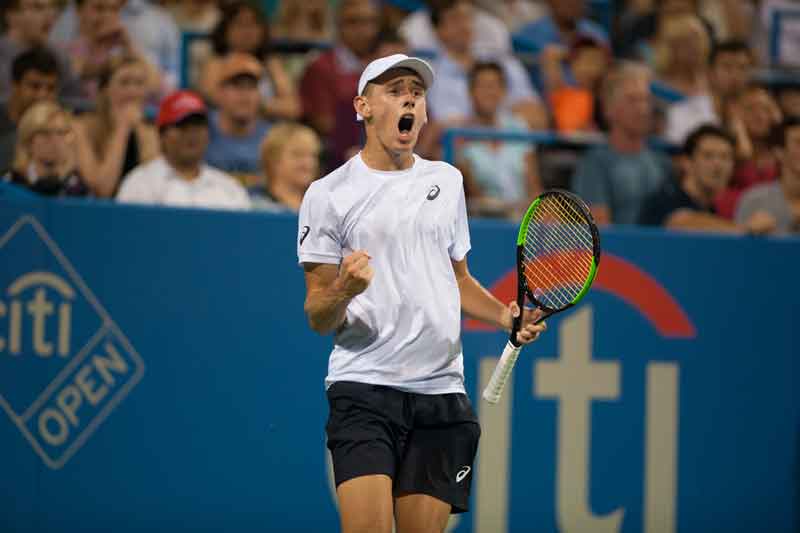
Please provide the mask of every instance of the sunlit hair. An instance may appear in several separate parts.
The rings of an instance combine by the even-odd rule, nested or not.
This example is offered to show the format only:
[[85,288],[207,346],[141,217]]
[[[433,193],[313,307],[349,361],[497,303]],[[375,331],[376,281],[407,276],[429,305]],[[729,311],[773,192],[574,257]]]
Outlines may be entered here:
[[[50,101],[42,101],[34,104],[25,111],[20,120],[17,127],[17,139],[13,167],[17,172],[26,173],[31,161],[31,156],[29,148],[31,142],[35,135],[49,129],[57,119],[62,118],[65,123],[65,128],[71,131],[72,123],[72,114],[57,103]],[[70,163],[65,161],[65,167]]]
[[275,174],[275,171],[288,144],[298,136],[304,136],[312,141],[318,152],[320,148],[320,142],[319,138],[314,130],[304,125],[294,122],[283,122],[272,127],[263,140],[260,147],[261,165],[265,172],[268,180]]

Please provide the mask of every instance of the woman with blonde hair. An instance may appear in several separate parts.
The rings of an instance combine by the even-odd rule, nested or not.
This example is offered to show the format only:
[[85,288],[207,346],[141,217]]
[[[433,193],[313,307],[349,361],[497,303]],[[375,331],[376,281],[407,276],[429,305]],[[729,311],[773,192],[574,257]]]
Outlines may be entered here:
[[319,163],[321,144],[318,136],[311,128],[295,122],[286,122],[273,126],[262,142],[260,153],[262,169],[266,177],[266,186],[263,192],[255,195],[251,198],[253,207],[274,212],[298,211],[305,192],[313,181],[319,177]]
[[90,192],[77,170],[74,158],[74,138],[70,113],[54,102],[44,101],[33,104],[24,114],[18,124],[17,139],[13,168],[2,177],[3,181],[15,184],[45,196],[86,196]]
[[115,195],[125,175],[134,168],[157,157],[160,152],[158,134],[155,128],[144,120],[144,108],[147,95],[147,65],[136,55],[125,55],[110,60],[101,71],[99,78],[100,91],[96,111],[80,115],[75,124],[78,163],[82,174],[98,196],[110,197]]
[[691,14],[683,14],[671,17],[666,17],[661,21],[658,33],[653,46],[653,67],[659,81],[686,97],[698,96],[707,93],[709,89],[707,76],[711,43],[711,39],[706,27],[698,16]]

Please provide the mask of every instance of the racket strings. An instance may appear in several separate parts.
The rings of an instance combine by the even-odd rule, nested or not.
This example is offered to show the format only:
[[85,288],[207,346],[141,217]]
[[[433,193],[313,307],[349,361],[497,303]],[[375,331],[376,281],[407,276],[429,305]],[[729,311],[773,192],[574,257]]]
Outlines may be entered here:
[[545,196],[540,201],[530,219],[522,250],[523,260],[523,272],[531,292],[543,304],[554,309],[564,308],[578,297],[591,272],[594,255],[594,238],[590,223],[580,208],[572,204],[569,198],[557,195]]

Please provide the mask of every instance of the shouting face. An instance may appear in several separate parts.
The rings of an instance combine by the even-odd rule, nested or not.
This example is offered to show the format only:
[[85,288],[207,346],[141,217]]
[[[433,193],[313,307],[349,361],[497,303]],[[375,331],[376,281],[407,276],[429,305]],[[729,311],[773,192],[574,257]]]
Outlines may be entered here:
[[389,70],[368,84],[363,95],[355,97],[356,110],[365,118],[368,136],[375,136],[382,146],[394,153],[411,151],[415,146],[421,129],[427,120],[425,95],[426,91],[423,81],[416,73],[408,69],[398,68]]

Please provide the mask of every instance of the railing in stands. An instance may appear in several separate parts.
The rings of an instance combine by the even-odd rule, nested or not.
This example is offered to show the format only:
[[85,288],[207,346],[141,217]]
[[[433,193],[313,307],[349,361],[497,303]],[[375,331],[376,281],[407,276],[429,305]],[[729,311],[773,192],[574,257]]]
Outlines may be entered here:
[[[513,132],[487,128],[450,128],[445,130],[442,136],[443,160],[451,164],[455,164],[456,156],[456,139],[485,140],[497,140],[509,142],[524,142],[544,146],[556,146],[578,148],[586,148],[606,143],[602,137],[598,136],[570,135],[560,134],[548,131]],[[670,153],[676,153],[680,148],[661,139],[653,138],[648,141],[652,148]]]

